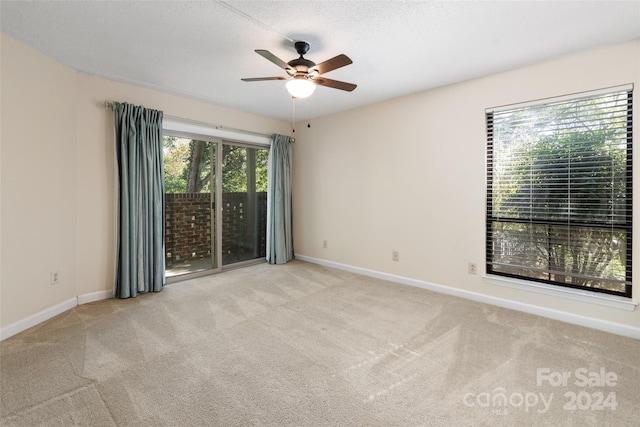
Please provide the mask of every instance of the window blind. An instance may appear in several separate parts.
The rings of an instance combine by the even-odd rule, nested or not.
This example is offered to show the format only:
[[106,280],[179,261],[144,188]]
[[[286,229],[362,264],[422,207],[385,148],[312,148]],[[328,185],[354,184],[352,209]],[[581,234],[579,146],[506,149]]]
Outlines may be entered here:
[[553,99],[486,112],[487,130],[487,273],[502,275],[627,296],[631,297],[632,223],[632,88]]

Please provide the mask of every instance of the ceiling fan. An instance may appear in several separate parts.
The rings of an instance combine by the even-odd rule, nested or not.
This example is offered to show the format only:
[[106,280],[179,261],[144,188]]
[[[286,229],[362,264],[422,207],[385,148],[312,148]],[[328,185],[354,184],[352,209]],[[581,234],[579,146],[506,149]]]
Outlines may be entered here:
[[293,97],[300,98],[304,98],[310,96],[314,91],[317,85],[338,89],[351,92],[358,86],[350,83],[329,79],[323,76],[323,74],[353,63],[344,53],[318,64],[303,57],[308,52],[310,45],[306,42],[302,41],[298,41],[293,44],[300,57],[292,60],[287,63],[282,60],[267,50],[258,49],[254,51],[286,71],[288,76],[265,77],[251,78],[243,78],[242,80],[247,82],[275,80],[288,80],[286,85],[289,92]]

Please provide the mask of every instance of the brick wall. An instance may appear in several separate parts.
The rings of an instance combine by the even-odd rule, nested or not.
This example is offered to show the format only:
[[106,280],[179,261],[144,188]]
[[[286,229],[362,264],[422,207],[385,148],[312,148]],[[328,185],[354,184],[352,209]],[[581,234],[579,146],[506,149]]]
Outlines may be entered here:
[[[210,193],[184,193],[182,194],[165,194],[165,260],[167,269],[179,262],[194,258],[207,258],[211,256],[211,230],[212,226]],[[256,193],[257,199],[255,213],[257,217],[257,248],[255,250],[256,238],[252,230],[254,221],[250,217],[251,213],[248,209],[248,200],[247,193],[223,193],[222,229],[222,236],[223,256],[233,256],[238,261],[266,256],[266,192]]]

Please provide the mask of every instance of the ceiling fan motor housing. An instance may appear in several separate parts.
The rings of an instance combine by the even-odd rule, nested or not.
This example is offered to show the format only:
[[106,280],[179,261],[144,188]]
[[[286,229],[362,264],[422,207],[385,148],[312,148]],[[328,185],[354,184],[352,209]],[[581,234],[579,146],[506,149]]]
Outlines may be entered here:
[[308,70],[316,65],[313,61],[303,58],[299,58],[289,61],[288,64],[289,66],[299,72],[307,72]]
[[291,75],[307,74],[310,69],[316,65],[313,61],[303,58],[303,55],[307,53],[310,47],[309,43],[302,41],[297,41],[294,45],[297,52],[300,56],[299,58],[289,61],[288,64],[296,73],[288,73]]

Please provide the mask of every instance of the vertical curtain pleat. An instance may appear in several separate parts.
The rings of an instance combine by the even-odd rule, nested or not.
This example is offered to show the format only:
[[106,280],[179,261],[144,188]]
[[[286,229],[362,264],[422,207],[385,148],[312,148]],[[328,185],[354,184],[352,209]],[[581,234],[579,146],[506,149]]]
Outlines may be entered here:
[[116,154],[118,169],[118,232],[115,296],[121,298],[134,297],[140,293],[160,291],[164,284],[164,249],[163,244],[164,184],[162,137],[162,111],[152,110],[124,103],[114,103],[116,147]]
[[274,134],[272,138],[272,142],[269,157],[267,203],[267,217],[266,254],[267,262],[271,264],[285,264],[293,258],[292,217],[291,175],[292,171],[292,146],[290,137]]

